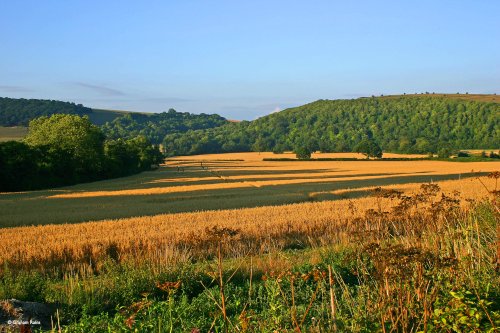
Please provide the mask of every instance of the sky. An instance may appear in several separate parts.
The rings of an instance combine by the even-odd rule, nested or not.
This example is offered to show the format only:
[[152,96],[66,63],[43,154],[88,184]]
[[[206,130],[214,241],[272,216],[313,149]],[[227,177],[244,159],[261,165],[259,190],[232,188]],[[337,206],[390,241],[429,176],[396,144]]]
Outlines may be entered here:
[[206,0],[120,1],[0,0],[0,97],[53,99],[79,103],[96,108],[150,112],[160,112],[173,108],[180,112],[217,113],[229,119],[252,120],[269,113],[321,99],[349,99],[364,96],[422,92],[465,93],[500,93],[500,0],[340,1]]

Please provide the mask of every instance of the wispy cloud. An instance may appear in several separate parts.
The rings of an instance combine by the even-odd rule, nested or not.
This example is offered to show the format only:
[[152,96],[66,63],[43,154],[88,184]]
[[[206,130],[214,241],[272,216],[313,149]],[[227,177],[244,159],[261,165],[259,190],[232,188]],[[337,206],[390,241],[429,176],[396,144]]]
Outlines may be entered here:
[[151,98],[144,98],[140,101],[148,102],[161,103],[185,103],[192,102],[195,100],[177,97],[153,97]]
[[81,82],[75,82],[72,84],[82,87],[86,88],[105,96],[124,96],[127,95],[123,92],[119,90],[111,88],[104,86],[92,84]]
[[9,92],[9,93],[28,92],[33,92],[34,90],[25,87],[6,85],[0,85],[0,91]]

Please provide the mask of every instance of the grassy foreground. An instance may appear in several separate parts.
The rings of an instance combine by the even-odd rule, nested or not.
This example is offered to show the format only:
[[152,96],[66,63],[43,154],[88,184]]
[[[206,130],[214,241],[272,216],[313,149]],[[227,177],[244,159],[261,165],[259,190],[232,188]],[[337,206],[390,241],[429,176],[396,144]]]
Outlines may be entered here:
[[[97,257],[92,257],[92,250],[83,246],[80,251],[88,253],[87,261],[77,262],[66,256],[42,268],[15,267],[15,254],[3,262],[0,281],[0,300],[11,297],[54,303],[60,310],[58,318],[54,318],[55,331],[60,321],[64,332],[209,332],[444,332],[496,332],[500,324],[500,280],[498,270],[498,233],[499,209],[497,184],[499,173],[492,173],[489,178],[484,177],[476,181],[485,185],[486,199],[475,199],[473,195],[464,195],[455,190],[450,193],[436,184],[423,184],[415,192],[378,188],[371,191],[371,207],[362,201],[353,200],[344,208],[350,212],[344,216],[333,210],[308,227],[308,214],[303,215],[300,229],[293,224],[277,228],[272,232],[261,232],[259,240],[251,239],[252,232],[239,225],[210,224],[196,234],[189,235],[185,241],[157,248],[138,243],[135,249],[138,257],[122,255],[120,244],[106,247]],[[154,254],[146,261],[140,254],[141,248]],[[306,203],[294,207],[299,211]]]

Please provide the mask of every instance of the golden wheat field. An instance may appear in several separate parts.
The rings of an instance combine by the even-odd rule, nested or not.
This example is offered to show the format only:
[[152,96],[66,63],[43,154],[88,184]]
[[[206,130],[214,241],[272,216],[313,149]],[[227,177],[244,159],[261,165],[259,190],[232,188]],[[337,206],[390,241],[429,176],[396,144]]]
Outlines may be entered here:
[[48,190],[0,194],[0,226],[7,227],[68,223],[78,223],[91,221],[212,210],[248,208],[264,206],[283,205],[313,201],[334,200],[348,197],[352,198],[365,196],[364,188],[411,183],[417,183],[465,178],[499,169],[499,162],[398,161],[262,161],[273,153],[235,153],[231,154],[207,155],[171,158],[158,170],[127,177]]
[[[365,197],[364,198],[302,203],[280,206],[267,206],[254,208],[170,214],[97,221],[68,225],[51,225],[0,229],[0,263],[8,262],[12,265],[28,266],[34,263],[47,267],[55,264],[68,263],[82,263],[108,255],[113,251],[122,260],[132,259],[171,260],[175,255],[176,250],[183,246],[196,247],[197,243],[206,247],[207,229],[215,227],[236,229],[245,241],[246,246],[259,247],[259,252],[283,247],[287,235],[306,235],[318,245],[330,244],[333,236],[340,243],[344,232],[352,227],[352,223],[370,209],[389,210],[393,205],[393,198]],[[463,205],[469,199],[480,200],[488,195],[487,189],[492,190],[496,187],[495,180],[484,177],[478,179],[474,178],[439,182],[440,190],[452,197],[461,198]],[[414,183],[386,187],[411,194],[419,190],[421,184]],[[233,245],[235,253],[245,253],[245,249]],[[374,188],[362,188],[368,192]]]
[[[402,191],[409,195],[419,190],[421,183],[437,182],[443,192],[451,197],[462,198],[462,205],[468,199],[480,200],[496,187],[495,179],[479,176],[483,173],[499,170],[497,162],[467,163],[431,161],[373,161],[269,162],[258,161],[259,154],[226,154],[217,157],[182,157],[171,159],[159,170],[121,179],[75,186],[62,189],[0,195],[3,224],[22,225],[19,221],[37,221],[38,226],[0,228],[0,264],[8,261],[11,265],[28,266],[35,262],[42,267],[64,264],[85,263],[111,254],[120,260],[144,259],[167,262],[177,256],[200,256],[206,250],[208,238],[207,230],[212,227],[237,229],[242,242],[236,242],[233,251],[242,254],[257,248],[259,252],[286,247],[288,238],[294,235],[304,235],[306,241],[320,245],[342,241],[346,230],[352,228],[354,221],[369,209],[388,210],[394,204],[393,199],[370,196],[374,187],[379,186]],[[149,199],[157,206],[157,210],[147,210]],[[115,212],[117,204],[130,206],[122,211]],[[76,224],[59,224],[66,222],[83,222]],[[182,209],[168,209],[177,205]]]

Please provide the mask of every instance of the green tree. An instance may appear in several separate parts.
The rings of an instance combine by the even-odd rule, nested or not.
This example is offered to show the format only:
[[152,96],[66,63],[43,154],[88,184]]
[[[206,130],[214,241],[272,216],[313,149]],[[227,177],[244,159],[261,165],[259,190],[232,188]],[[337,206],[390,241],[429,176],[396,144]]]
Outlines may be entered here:
[[164,158],[159,149],[158,146],[153,146],[149,140],[144,136],[138,136],[134,138],[127,141],[130,150],[133,151],[138,158],[137,170],[146,170],[151,169],[152,165],[157,165],[163,162]]
[[452,149],[448,147],[443,147],[438,150],[438,157],[443,158],[449,158],[453,153]]
[[37,162],[39,155],[37,151],[24,143],[15,141],[9,141],[0,143],[0,191],[13,191],[21,189],[31,189],[36,187],[39,170],[39,166]]
[[45,116],[30,121],[28,134],[24,140],[29,145],[35,147],[47,147],[48,154],[52,154],[56,152],[63,152],[70,160],[77,174],[90,176],[93,173],[98,173],[102,171],[104,155],[103,146],[105,137],[99,128],[91,123],[87,116],[81,117],[76,115],[56,114],[49,117]]
[[372,157],[377,158],[381,158],[383,154],[381,147],[378,144],[374,139],[363,139],[355,148],[355,152],[361,153],[364,154],[368,158]]
[[266,147],[266,143],[262,135],[259,135],[256,140],[254,144],[252,146],[252,150],[260,153],[261,152],[265,151]]
[[306,145],[300,144],[302,145],[297,145],[294,150],[294,154],[295,153],[297,158],[302,160],[311,158],[312,150]]

